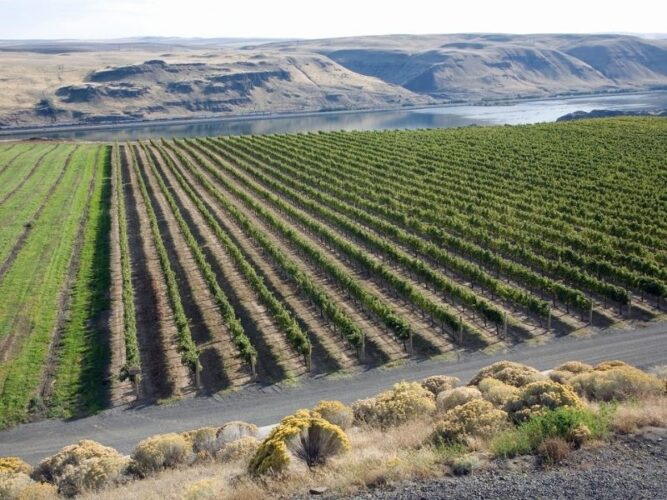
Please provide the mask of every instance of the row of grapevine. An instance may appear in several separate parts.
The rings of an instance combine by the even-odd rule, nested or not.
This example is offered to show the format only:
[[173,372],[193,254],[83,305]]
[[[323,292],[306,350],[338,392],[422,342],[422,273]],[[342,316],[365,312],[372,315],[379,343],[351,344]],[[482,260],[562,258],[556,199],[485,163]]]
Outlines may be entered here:
[[134,289],[132,282],[132,271],[128,237],[127,228],[127,220],[123,187],[124,182],[120,166],[120,152],[117,144],[113,149],[113,169],[115,193],[119,231],[119,237],[121,272],[123,313],[123,336],[125,348],[125,364],[123,370],[123,376],[137,377],[141,370],[141,364],[139,346],[137,336],[137,331]]
[[[501,256],[489,253],[485,248],[471,243],[465,239],[451,234],[431,225],[419,222],[413,223],[406,219],[405,210],[394,210],[384,207],[378,203],[368,202],[358,195],[353,197],[351,193],[364,188],[364,184],[369,184],[364,192],[368,193],[371,181],[363,181],[355,172],[356,189],[345,183],[343,187],[336,190],[339,197],[350,199],[357,205],[372,208],[377,213],[391,219],[395,223],[403,224],[407,229],[419,232],[423,237],[472,257],[479,263],[487,266],[495,272],[501,272],[513,278],[531,288],[540,290],[544,293],[563,302],[568,306],[572,305],[579,308],[587,308],[590,302],[584,295],[574,289],[547,277],[538,275],[525,266],[516,262],[509,261]],[[516,295],[516,299],[520,300],[535,312],[545,315],[548,311],[545,303],[533,303],[520,295]],[[602,284],[602,288],[615,300],[622,299],[624,292],[615,287]],[[478,229],[470,225],[459,222],[456,227],[465,237]],[[332,176],[322,173],[331,183],[324,189],[332,191],[337,189],[331,186],[342,183]],[[430,251],[431,257],[435,252],[436,260],[441,260],[446,267],[452,268],[452,261],[442,261],[443,253]],[[442,221],[447,220],[446,216],[438,216],[432,215],[432,220]],[[320,171],[327,169],[320,162]],[[337,178],[345,175],[337,173]],[[509,290],[507,295],[513,294]],[[310,161],[315,164],[315,159]],[[378,186],[376,181],[373,186]],[[373,196],[366,193],[367,197]]]
[[[219,285],[216,276],[183,217],[174,198],[168,189],[161,174],[156,168],[157,160],[151,151],[146,152],[153,157],[154,162],[150,165],[161,189],[171,208],[175,218],[197,262],[212,293],[216,299],[234,340],[243,358],[253,366],[256,362],[257,352],[246,335],[228,299]],[[308,364],[311,350],[311,346],[307,336],[301,329],[293,317],[268,289],[251,265],[247,261],[239,249],[217,224],[211,225],[219,240],[235,261],[253,288],[268,307],[284,334],[296,351],[303,355]],[[199,201],[199,209],[203,208],[202,215],[211,223],[212,217]],[[169,156],[164,154],[163,158],[173,170],[173,165]]]
[[[82,226],[82,214],[86,213],[96,172],[100,166],[96,163],[100,147],[87,145],[78,148],[65,169],[65,174],[55,190],[48,195],[48,204],[30,231],[25,243],[0,282],[0,424],[0,428],[27,420],[31,409],[30,402],[40,398],[45,382],[56,370],[57,356],[48,356],[58,348],[54,340],[65,323],[61,306],[66,302],[68,282],[72,272],[76,272],[77,242]],[[53,183],[73,146],[61,146],[65,156],[56,156],[53,164],[45,163],[40,170],[54,170]],[[9,200],[31,197],[26,185]],[[21,164],[20,169],[29,169],[34,166],[29,162]],[[47,196],[49,185],[40,196]],[[45,150],[44,145],[37,150]]]
[[[527,162],[519,166],[514,166],[506,150],[491,155],[480,152],[484,144],[475,143],[473,148],[457,144],[445,153],[440,146],[434,142],[427,131],[422,137],[421,144],[429,147],[419,149],[418,165],[410,155],[413,150],[406,150],[401,143],[405,141],[398,134],[395,141],[378,140],[350,141],[344,134],[335,138],[344,145],[353,142],[352,147],[364,147],[368,153],[369,144],[375,143],[380,151],[387,154],[391,161],[409,165],[411,170],[418,171],[422,178],[432,179],[438,187],[445,181],[453,181],[473,178],[488,185],[488,189],[483,193],[484,197],[494,197],[506,200],[507,208],[516,208],[526,215],[552,213],[554,208],[559,208],[555,215],[559,225],[569,232],[573,226],[585,225],[588,230],[596,231],[597,235],[607,238],[612,237],[613,228],[627,226],[617,217],[629,216],[628,212],[611,212],[611,222],[602,225],[604,210],[599,210],[594,202],[595,197],[574,187],[566,195],[575,202],[569,206],[552,206],[544,196],[555,193],[561,196],[570,184],[561,177],[564,169],[562,164],[550,164],[550,157],[542,158],[538,167]],[[467,169],[461,168],[447,172],[447,178],[443,179],[444,172],[437,168],[429,169],[429,165],[440,165],[448,163],[463,164],[469,165],[472,161],[476,166],[474,173]],[[502,189],[498,169],[499,164],[511,172],[512,176],[510,181],[520,189],[510,191]],[[584,219],[573,212],[580,213],[585,206],[592,206],[592,216]],[[657,225],[653,223],[649,232],[635,234],[641,238],[659,230]],[[541,198],[531,197],[530,188],[536,185],[540,187],[539,191]],[[636,221],[642,219],[642,215],[633,214],[632,226],[646,226]],[[559,179],[558,184],[553,183],[555,170]],[[628,207],[633,212],[638,212],[632,207]],[[553,188],[550,184],[557,185],[558,189]],[[530,176],[526,176],[526,172],[530,172]],[[522,183],[523,176],[527,179]]]
[[[457,199],[469,200],[478,211],[482,205],[485,217],[503,213],[503,220],[489,222],[483,219],[476,219],[475,221],[493,231],[502,232],[504,228],[512,229],[512,234],[503,236],[518,240],[517,236],[524,236],[524,241],[538,244],[538,249],[544,251],[549,249],[551,258],[565,258],[577,255],[579,262],[584,261],[589,269],[594,269],[599,259],[586,258],[581,251],[592,251],[596,255],[611,259],[623,265],[630,265],[645,273],[661,275],[661,271],[647,260],[648,256],[644,253],[642,257],[624,252],[612,251],[610,245],[604,242],[605,234],[596,235],[595,243],[591,245],[584,242],[578,233],[573,234],[570,227],[560,224],[552,229],[549,219],[542,218],[527,228],[532,231],[527,234],[516,230],[514,225],[507,225],[514,219],[507,211],[505,199],[499,196],[493,204],[480,205],[480,200],[476,197],[479,193],[469,185],[456,185],[448,187],[446,181],[435,182],[439,190],[447,190],[447,199],[451,200],[451,195],[456,193]],[[434,182],[422,183],[414,188],[414,192],[420,195],[409,198],[408,203],[423,206],[430,210],[436,210],[444,200],[428,194]],[[627,280],[627,273],[622,273],[622,268],[615,266],[607,266],[602,270],[615,272],[617,277],[632,287],[637,281]],[[385,152],[379,152],[376,157],[364,159],[363,167],[367,169],[375,161],[388,159]],[[406,159],[401,164],[401,173],[394,174],[394,181],[406,183]],[[577,252],[559,252],[560,247],[548,242],[550,240],[571,245]],[[384,162],[381,166],[387,177],[387,166]],[[529,218],[521,218],[525,227]],[[462,164],[461,168],[452,171],[463,170],[466,164]],[[449,208],[456,209],[450,201]],[[396,151],[396,156],[405,153]],[[351,152],[343,151],[342,156]],[[473,193],[474,197],[470,197],[467,193]],[[557,251],[559,255],[552,255]],[[456,163],[456,158],[451,161]],[[360,146],[355,144],[356,149]],[[467,209],[472,207],[468,204]]]
[[[405,263],[428,283],[438,286],[440,281],[440,289],[455,296],[466,296],[464,302],[479,310],[484,318],[498,324],[503,320],[501,312],[486,302],[461,289],[453,290],[441,273],[433,270],[420,259],[409,257],[395,246],[397,242],[403,244],[410,253],[420,253],[445,268],[454,271],[464,278],[470,279],[483,286],[496,295],[526,307],[530,311],[546,316],[548,312],[548,304],[526,293],[505,285],[489,275],[478,266],[445,251],[432,243],[423,240],[374,215],[369,211],[357,208],[327,194],[322,190],[313,189],[310,183],[300,182],[295,179],[306,175],[302,169],[290,169],[291,157],[284,156],[275,151],[271,157],[260,147],[254,148],[254,156],[241,144],[237,149],[231,144],[224,144],[257,168],[248,168],[252,175],[276,191],[290,194],[290,198],[312,211],[323,214],[329,219],[337,222],[339,226],[367,241],[401,263]],[[276,167],[275,159],[280,159],[284,170],[288,170],[295,175],[285,175],[278,169],[264,170],[273,177],[269,177],[259,170],[262,166]],[[221,156],[229,158],[229,153],[221,147],[222,143],[203,141],[209,143]],[[391,236],[393,244],[377,236],[377,234]],[[372,232],[361,228],[360,222],[364,223]],[[255,157],[262,157],[262,164],[258,163]],[[339,216],[336,212],[348,214],[348,217]]]
[[166,283],[168,298],[174,314],[174,319],[177,330],[177,342],[183,364],[189,367],[193,373],[198,370],[199,362],[199,352],[192,338],[188,319],[185,313],[181,299],[176,277],[171,265],[165,245],[160,232],[156,215],[151,203],[150,197],[136,156],[136,152],[133,148],[129,148],[131,161],[138,183],[138,187],[145,205],[151,233],[157,252],[161,269]]
[[[198,170],[181,151],[169,143],[163,143],[165,147],[175,154],[181,164],[186,166],[190,172],[205,189],[219,201],[247,232],[278,264],[286,274],[310,300],[313,300],[327,318],[332,322],[335,328],[339,329],[344,338],[357,348],[363,345],[363,335],[361,331],[347,315],[338,307],[314,281],[272,243],[263,232],[254,227],[247,217],[230,204]],[[221,241],[225,242],[228,238],[216,220],[204,204],[198,197],[194,189],[181,174],[173,163],[168,163],[179,183],[205,218]]]
[[[433,302],[408,282],[389,269],[382,263],[370,257],[354,245],[339,237],[316,220],[295,209],[272,193],[258,187],[241,176],[236,176],[239,180],[276,206],[284,213],[296,220],[327,244],[331,245],[359,264],[365,273],[376,275],[385,283],[394,287],[407,300],[449,327],[456,332],[460,326],[458,315]],[[357,226],[352,222],[339,217],[336,221],[362,239],[409,269],[409,271],[425,279],[439,291],[457,299],[480,313],[485,318],[498,325],[502,324],[504,317],[500,311],[486,302],[480,300],[473,294],[453,283],[441,273],[435,272],[422,263]],[[247,164],[237,156],[234,160],[238,164],[248,168]],[[316,212],[325,210],[314,204],[308,207]],[[298,194],[294,195],[301,199],[306,199]],[[475,327],[467,326],[471,331]]]

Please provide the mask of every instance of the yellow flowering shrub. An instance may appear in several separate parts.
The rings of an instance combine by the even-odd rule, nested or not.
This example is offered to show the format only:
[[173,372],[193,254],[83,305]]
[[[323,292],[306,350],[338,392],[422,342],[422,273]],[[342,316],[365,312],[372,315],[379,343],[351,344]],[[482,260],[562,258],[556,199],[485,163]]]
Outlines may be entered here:
[[593,366],[589,364],[577,361],[569,361],[558,366],[554,368],[554,371],[566,371],[575,374],[591,371],[593,368]]
[[592,433],[588,426],[582,423],[581,423],[572,428],[568,433],[566,437],[568,442],[571,442],[577,448],[581,447],[582,445],[592,437]]
[[32,471],[32,467],[21,459],[17,457],[0,457],[0,474],[7,473],[23,473],[29,475]]
[[174,467],[178,465],[190,462],[193,458],[192,447],[191,443],[180,434],[172,433],[168,434],[153,436],[144,440],[139,443],[132,454],[132,458],[135,470],[142,476],[146,476],[166,468]]
[[190,444],[194,453],[198,458],[203,459],[211,458],[220,450],[221,446],[218,439],[218,429],[214,427],[205,427],[196,430],[185,432],[181,434]]
[[434,413],[436,408],[433,394],[416,382],[401,382],[394,385],[391,390],[385,391],[374,398],[358,401],[352,405],[356,422],[383,428],[400,424],[417,417]]
[[622,361],[618,360],[608,360],[598,364],[594,368],[595,371],[604,371],[617,368],[633,368],[632,366]]
[[430,441],[436,444],[447,444],[464,443],[467,438],[487,438],[493,435],[508,425],[507,413],[494,407],[490,402],[482,399],[474,399],[446,412],[430,437]]
[[511,402],[515,401],[519,397],[520,389],[493,378],[485,378],[479,382],[478,387],[484,399],[490,402],[495,406],[502,409],[506,408]]
[[523,422],[545,410],[552,410],[560,407],[583,408],[583,403],[570,387],[548,380],[544,380],[526,385],[521,391],[518,398],[510,403],[507,407],[511,420],[517,423]]
[[579,373],[584,373],[593,370],[592,366],[588,364],[576,361],[571,361],[560,365],[555,368],[549,374],[549,378],[555,382],[563,384],[567,383],[568,380]]
[[557,383],[562,384],[567,384],[570,379],[576,375],[572,372],[566,371],[562,371],[552,370],[548,375],[550,380]]
[[301,460],[311,467],[324,464],[328,458],[339,453],[349,450],[350,444],[345,432],[339,427],[317,416],[306,410],[300,410],[293,415],[285,418],[281,422],[261,444],[250,462],[248,467],[250,474],[261,475],[269,473],[280,473],[288,467],[293,457]]
[[348,429],[352,424],[354,420],[354,415],[352,409],[346,405],[338,401],[320,401],[313,411],[317,415],[344,430]]
[[658,378],[643,371],[620,362],[609,362],[598,366],[592,371],[582,373],[570,378],[568,382],[578,394],[592,401],[622,401],[633,398],[645,398],[657,396],[664,393],[664,385]]
[[35,480],[54,484],[57,488],[59,493],[66,496],[72,496],[80,494],[84,490],[97,490],[110,484],[116,483],[122,480],[127,468],[129,461],[114,449],[90,440],[82,440],[78,444],[65,447],[56,454],[43,460],[34,470],[32,476]]
[[39,483],[33,482],[20,490],[14,500],[53,500],[59,497],[57,489],[54,485],[45,483]]
[[376,398],[366,398],[354,402],[351,407],[353,411],[354,421],[355,423],[360,424],[366,423],[372,421],[375,410],[376,404]]
[[482,399],[482,393],[475,387],[457,387],[439,393],[436,398],[436,402],[438,410],[443,411],[447,411],[455,407],[463,404],[474,399]]
[[0,499],[15,499],[23,489],[30,485],[34,484],[33,480],[26,474],[22,472],[2,472],[0,475]]
[[248,461],[257,451],[261,442],[256,437],[250,436],[244,436],[227,444],[217,453],[216,457],[220,462]]
[[492,364],[480,370],[474,378],[470,381],[469,385],[477,386],[483,380],[487,378],[492,378],[500,381],[515,387],[522,387],[530,383],[545,379],[544,375],[534,368],[523,364],[510,361],[501,361]]
[[438,375],[426,378],[421,381],[421,385],[430,392],[435,395],[443,391],[455,388],[460,384],[460,379],[456,377],[443,375]]
[[247,436],[256,437],[259,431],[256,425],[240,421],[232,421],[220,427],[217,432],[217,439],[221,449],[227,444]]

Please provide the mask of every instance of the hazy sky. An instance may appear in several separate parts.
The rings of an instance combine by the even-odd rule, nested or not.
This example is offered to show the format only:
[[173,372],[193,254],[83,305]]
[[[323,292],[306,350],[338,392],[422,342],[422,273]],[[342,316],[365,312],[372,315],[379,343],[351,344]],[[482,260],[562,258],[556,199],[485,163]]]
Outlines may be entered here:
[[399,33],[505,32],[520,33],[571,32],[629,32],[654,33],[667,31],[667,2],[659,0],[606,1],[570,0],[531,1],[515,0],[407,0],[399,1],[329,0],[325,2],[312,0],[0,0],[0,39],[23,38],[103,38],[141,36],[311,38],[356,35]]

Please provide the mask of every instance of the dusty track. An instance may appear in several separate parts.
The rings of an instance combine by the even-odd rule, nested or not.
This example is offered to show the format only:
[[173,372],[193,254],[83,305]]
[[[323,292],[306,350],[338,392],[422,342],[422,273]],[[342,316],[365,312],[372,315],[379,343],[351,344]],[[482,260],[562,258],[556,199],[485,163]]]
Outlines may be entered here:
[[287,387],[275,386],[261,388],[253,386],[236,393],[214,398],[201,398],[179,402],[166,406],[153,406],[142,408],[117,408],[89,418],[67,422],[54,420],[22,425],[0,433],[0,456],[15,455],[33,463],[67,445],[84,438],[94,439],[127,453],[144,437],[158,433],[179,432],[207,425],[218,425],[231,420],[241,419],[260,425],[272,424],[299,408],[311,407],[322,399],[337,399],[348,403],[374,394],[401,380],[414,380],[437,374],[455,375],[464,380],[471,378],[479,369],[501,359],[524,362],[543,370],[573,359],[594,363],[609,359],[620,359],[643,368],[667,363],[667,323],[660,323],[636,330],[603,332],[588,338],[580,339],[569,337],[536,347],[523,344],[509,351],[492,356],[473,354],[457,362],[434,360],[407,363],[401,367],[390,370],[379,368],[349,377],[306,379],[298,386]]

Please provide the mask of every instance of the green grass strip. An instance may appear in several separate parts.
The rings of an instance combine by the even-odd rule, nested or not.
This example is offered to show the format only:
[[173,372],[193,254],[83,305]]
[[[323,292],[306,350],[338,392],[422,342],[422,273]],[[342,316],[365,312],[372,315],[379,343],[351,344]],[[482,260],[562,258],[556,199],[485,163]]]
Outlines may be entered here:
[[72,291],[68,324],[62,335],[58,355],[58,363],[54,387],[49,404],[51,416],[68,417],[100,411],[105,402],[105,386],[103,382],[109,358],[109,347],[105,340],[106,323],[100,315],[110,307],[109,289],[111,280],[110,251],[111,151],[110,146],[104,146],[104,150],[100,152],[96,165],[97,173],[85,228],[77,278]]

